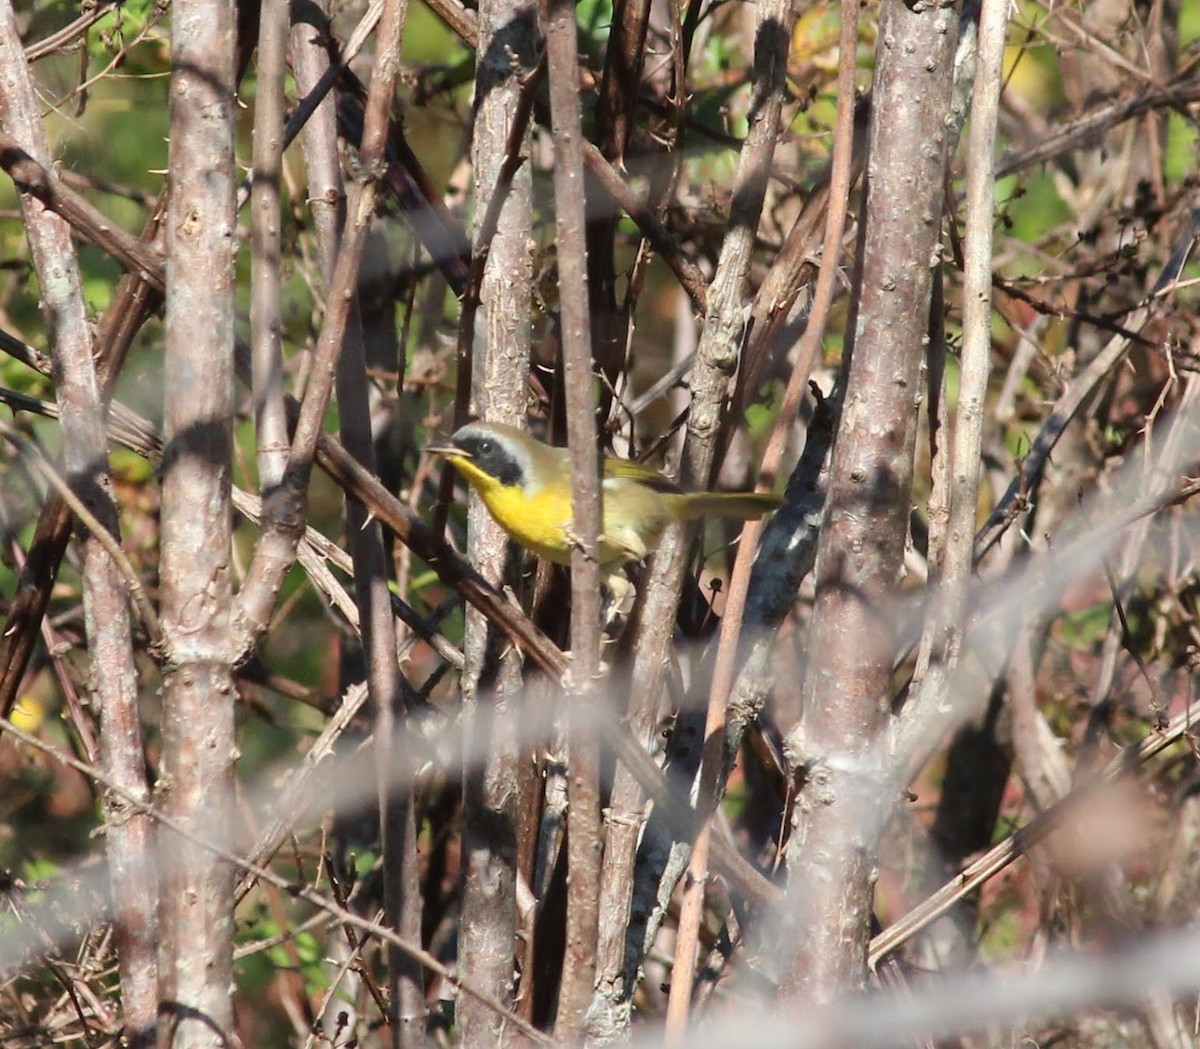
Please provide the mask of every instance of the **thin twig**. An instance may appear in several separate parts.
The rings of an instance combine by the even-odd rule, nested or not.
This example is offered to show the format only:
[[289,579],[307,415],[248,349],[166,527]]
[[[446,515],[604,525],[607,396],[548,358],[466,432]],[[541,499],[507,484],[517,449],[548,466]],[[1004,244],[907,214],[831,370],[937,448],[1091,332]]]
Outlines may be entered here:
[[63,28],[24,49],[25,61],[31,65],[45,57],[68,50],[75,45],[76,38],[85,34],[94,25],[121,5],[111,2],[98,5],[90,10],[85,10],[80,16]]
[[1059,802],[1033,818],[1029,823],[997,845],[946,883],[943,887],[871,940],[867,964],[874,969],[883,956],[895,950],[950,909],[954,904],[993,877],[1060,826],[1081,802],[1092,796],[1098,786],[1116,781],[1131,769],[1148,761],[1193,729],[1200,717],[1200,700],[1196,700],[1170,721],[1164,729],[1153,732],[1109,762],[1098,778],[1077,786]]
[[38,447],[6,423],[0,422],[0,434],[19,448],[26,457],[58,493],[73,513],[102,545],[121,573],[131,599],[138,608],[152,645],[158,646],[162,639],[162,627],[156,611],[134,567],[115,536],[103,526]]
[[266,520],[245,583],[238,595],[234,616],[234,654],[250,652],[265,629],[284,577],[294,562],[296,545],[305,519],[307,491],[318,444],[323,435],[324,419],[349,318],[363,250],[373,214],[378,180],[385,170],[384,153],[392,95],[399,70],[399,46],[407,0],[384,0],[378,55],[371,84],[360,156],[363,176],[332,276],[326,312],[310,378],[296,423],[284,478],[264,506]]
[[282,320],[282,141],[284,98],[283,83],[288,26],[288,0],[267,0],[261,5],[255,96],[251,206],[251,297],[250,308],[253,396],[260,492],[267,493],[281,482],[288,457],[287,417],[283,399]]
[[[976,562],[980,561],[1006,530],[1029,505],[1028,496],[1034,489],[1054,447],[1069,423],[1102,379],[1115,367],[1128,351],[1130,340],[1116,335],[1068,386],[1043,424],[1018,473],[974,538],[973,556]],[[1145,323],[1148,311],[1140,310],[1132,327],[1139,328]]]
[[63,184],[8,134],[0,133],[0,166],[6,170],[20,192],[33,195],[48,209],[60,215],[78,232],[113,257],[130,273],[160,292],[164,290],[163,257],[156,247],[127,233],[80,195]]
[[1200,78],[1193,73],[1173,81],[1162,88],[1154,88],[1128,99],[1116,99],[1110,102],[1090,105],[1085,115],[1067,123],[1041,137],[1037,145],[1008,155],[996,167],[996,177],[1001,178],[1026,168],[1041,164],[1122,123],[1158,109],[1185,106],[1200,100]]
[[707,289],[704,277],[698,266],[687,257],[672,233],[645,202],[638,196],[616,169],[591,142],[586,142],[583,148],[583,159],[588,169],[616,204],[620,206],[638,226],[641,233],[668,265],[689,297],[696,312],[702,316],[707,308]]
[[[300,764],[293,772],[288,782],[279,789],[277,798],[272,807],[277,814],[270,825],[260,832],[257,840],[247,854],[248,862],[260,865],[268,863],[302,815],[307,806],[315,800],[316,791],[313,781],[320,765],[334,754],[336,745],[367,700],[368,692],[365,684],[356,684],[347,689],[337,710],[330,718],[317,738],[307,750]],[[236,887],[235,895],[238,905],[255,883],[254,877],[243,876]]]
[[99,769],[58,750],[50,744],[6,721],[0,721],[0,730],[58,762],[101,784],[137,811],[146,813],[156,822],[196,846],[239,869],[247,876],[275,887],[291,896],[304,900],[338,921],[393,945],[454,988],[481,1001],[526,1037],[540,1045],[554,1045],[553,1040],[524,1021],[489,996],[482,994],[427,952],[405,940],[390,929],[332,901],[307,885],[293,883],[267,868],[244,859],[236,851],[195,832],[187,825],[121,788]]
[[[294,109],[284,128],[283,141],[285,149],[298,135],[358,54],[376,26],[383,12],[383,0],[372,0],[356,26],[347,42],[340,50],[337,62],[329,64],[316,83],[307,92]],[[330,31],[326,22],[316,28],[324,35]]]

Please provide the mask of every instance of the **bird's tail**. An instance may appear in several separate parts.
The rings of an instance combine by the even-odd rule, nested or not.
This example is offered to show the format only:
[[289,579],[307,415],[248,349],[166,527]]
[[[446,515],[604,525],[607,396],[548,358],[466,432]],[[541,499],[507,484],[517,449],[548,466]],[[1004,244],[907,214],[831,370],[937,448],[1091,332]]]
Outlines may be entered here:
[[763,493],[728,493],[701,492],[680,494],[677,498],[680,518],[691,519],[712,515],[748,520],[758,518],[780,506],[782,501],[778,495]]

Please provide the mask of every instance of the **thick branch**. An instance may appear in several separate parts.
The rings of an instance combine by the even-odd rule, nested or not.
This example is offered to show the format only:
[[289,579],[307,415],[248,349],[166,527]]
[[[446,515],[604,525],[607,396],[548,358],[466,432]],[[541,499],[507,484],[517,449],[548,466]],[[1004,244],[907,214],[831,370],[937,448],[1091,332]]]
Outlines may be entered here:
[[953,8],[932,7],[916,12],[898,0],[886,0],[881,13],[863,226],[844,407],[834,447],[826,515],[818,549],[817,587],[800,724],[788,741],[792,759],[807,777],[797,799],[795,825],[789,847],[789,893],[802,902],[787,938],[796,951],[790,989],[802,1003],[820,1003],[863,986],[876,842],[862,836],[869,810],[887,802],[876,774],[864,761],[883,724],[893,645],[880,602],[894,587],[907,533],[924,337],[927,331],[931,283],[930,262],[938,248],[952,78],[959,17]]
[[[532,173],[524,162],[529,150],[529,121],[538,84],[536,4],[531,0],[484,0],[479,7],[474,139],[471,152],[475,215],[470,276],[459,316],[457,417],[471,416],[524,427],[531,348],[530,306],[533,299],[532,214]],[[514,738],[514,703],[523,691],[521,654],[500,644],[496,624],[474,608],[467,615],[462,679],[463,729],[467,749],[488,757],[463,768],[463,847],[465,871],[460,939],[464,969],[476,983],[507,1004],[514,1001],[514,955],[517,950],[518,811],[520,752]],[[472,491],[468,511],[468,553],[472,564],[489,582],[519,587],[511,542]],[[457,1016],[464,1044],[503,1042],[505,1037],[491,1012],[465,1001]],[[522,977],[531,979],[530,966],[525,965]]]
[[[588,1005],[595,986],[601,846],[599,772],[599,751],[593,733],[580,721],[584,708],[594,700],[599,661],[600,574],[598,565],[601,503],[595,403],[593,399],[592,330],[586,242],[582,126],[579,95],[575,8],[573,0],[548,0],[544,14],[552,124],[555,144],[554,188],[568,436],[572,469],[573,532],[571,626],[572,664],[567,690],[572,709],[568,711],[569,741],[568,882],[566,941],[555,1031],[567,1044],[582,1038]],[[596,331],[608,330],[602,319]]]
[[[235,25],[230,5],[208,0],[179,0],[172,9],[171,135],[169,157],[172,184],[166,226],[168,260],[161,560],[162,612],[167,660],[163,706],[163,752],[159,784],[167,814],[190,831],[231,824],[235,744],[230,636],[232,515],[231,496],[235,294],[234,252],[236,178],[234,164]],[[160,1028],[168,1045],[214,1047],[232,1036],[233,866],[186,838],[173,834],[164,836]]]

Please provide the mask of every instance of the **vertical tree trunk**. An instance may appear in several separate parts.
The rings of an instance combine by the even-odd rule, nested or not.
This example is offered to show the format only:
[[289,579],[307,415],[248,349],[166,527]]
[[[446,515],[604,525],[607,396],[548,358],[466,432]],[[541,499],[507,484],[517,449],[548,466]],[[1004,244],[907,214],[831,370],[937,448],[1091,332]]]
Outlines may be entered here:
[[894,591],[906,541],[931,287],[931,265],[939,246],[954,54],[958,36],[958,13],[951,7],[910,8],[899,0],[885,0],[881,13],[856,291],[843,413],[834,446],[825,520],[818,548],[817,587],[801,721],[787,741],[794,764],[804,772],[788,853],[791,912],[786,939],[796,946],[790,979],[792,993],[804,1004],[823,1003],[863,987],[881,811],[890,807],[892,783],[871,756],[887,715],[895,636],[883,602]]
[[[464,772],[464,843],[465,878],[460,953],[465,978],[506,1004],[513,1002],[516,943],[516,830],[519,754],[512,737],[511,706],[522,688],[520,654],[509,650],[495,667],[498,636],[485,617],[470,609],[464,647],[466,666],[462,683],[468,764]],[[530,354],[533,263],[530,249],[532,174],[527,163],[514,176],[500,212],[480,287],[480,314],[473,340],[471,413],[481,418],[524,427]],[[524,80],[533,66],[537,40],[536,3],[525,0],[485,0],[480,4],[474,137],[472,151],[476,251],[482,223],[499,185]],[[474,494],[470,497],[468,550],[473,564],[491,581],[503,579],[511,544]],[[495,1013],[472,999],[461,999],[457,1014],[463,1045],[489,1045],[507,1040]],[[528,147],[527,135],[521,139],[522,153]]]
[[[233,824],[234,692],[230,661],[231,462],[233,394],[235,198],[234,137],[235,28],[230,4],[205,0],[181,0],[172,7],[172,55],[170,169],[172,189],[166,226],[167,284],[165,387],[165,435],[162,525],[162,617],[165,636],[164,745],[159,786],[167,813],[200,836],[224,833]],[[169,1046],[220,1047],[232,1037],[233,870],[228,863],[191,841],[170,833],[163,834],[160,1041]]]

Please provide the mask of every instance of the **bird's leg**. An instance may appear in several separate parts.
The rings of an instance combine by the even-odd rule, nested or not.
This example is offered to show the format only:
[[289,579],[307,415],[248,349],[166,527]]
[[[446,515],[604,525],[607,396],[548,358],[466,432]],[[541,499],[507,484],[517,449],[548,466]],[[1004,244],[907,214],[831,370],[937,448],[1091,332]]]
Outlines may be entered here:
[[603,584],[608,593],[608,600],[605,607],[602,631],[606,638],[614,641],[619,634],[621,627],[632,609],[636,596],[636,590],[634,586],[619,568],[615,568],[604,577]]
[[602,629],[605,634],[614,638],[620,634],[620,628],[632,610],[636,597],[636,588],[623,571],[623,566],[630,563],[641,562],[649,553],[641,536],[634,529],[619,529],[604,533],[601,538],[601,549],[616,547],[622,552],[615,560],[610,560],[601,566],[602,582],[609,594],[609,600]]

